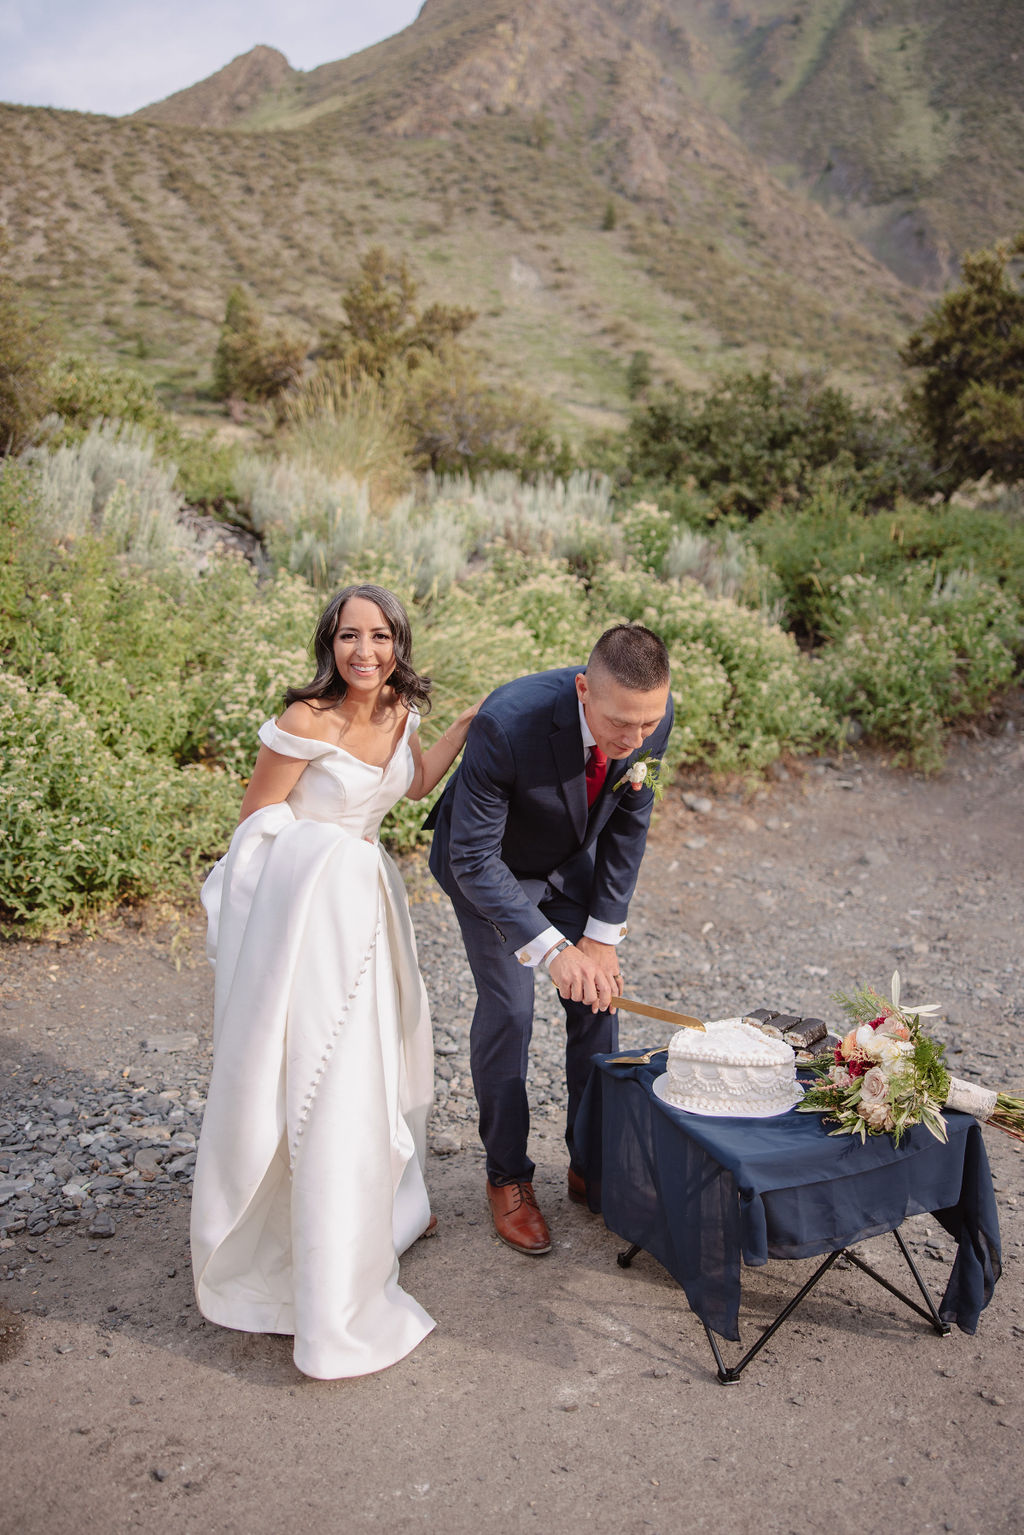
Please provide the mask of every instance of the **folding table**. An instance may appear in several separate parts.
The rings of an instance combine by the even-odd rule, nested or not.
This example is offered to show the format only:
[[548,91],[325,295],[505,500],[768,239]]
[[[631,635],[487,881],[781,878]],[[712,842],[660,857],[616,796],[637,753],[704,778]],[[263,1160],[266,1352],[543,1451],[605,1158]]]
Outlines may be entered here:
[[[766,1119],[709,1117],[678,1110],[655,1095],[651,1085],[666,1068],[664,1051],[648,1065],[612,1065],[610,1057],[596,1056],[574,1129],[575,1156],[585,1172],[589,1205],[630,1246],[618,1259],[625,1268],[641,1249],[656,1257],[682,1287],[691,1308],[704,1325],[722,1384],[733,1384],[750,1360],[838,1259],[845,1256],[944,1333],[954,1324],[971,1334],[1000,1274],[999,1226],[992,1181],[980,1126],[971,1116],[947,1110],[948,1142],[940,1142],[922,1126],[913,1127],[896,1148],[891,1136],[830,1136],[821,1115],[792,1111]],[[715,1335],[738,1342],[742,1265],[759,1266],[771,1259],[829,1255],[737,1365],[726,1367]],[[898,1229],[908,1215],[931,1212],[959,1245],[943,1299],[937,1308]],[[855,1243],[892,1231],[928,1309],[903,1293],[850,1250]]]

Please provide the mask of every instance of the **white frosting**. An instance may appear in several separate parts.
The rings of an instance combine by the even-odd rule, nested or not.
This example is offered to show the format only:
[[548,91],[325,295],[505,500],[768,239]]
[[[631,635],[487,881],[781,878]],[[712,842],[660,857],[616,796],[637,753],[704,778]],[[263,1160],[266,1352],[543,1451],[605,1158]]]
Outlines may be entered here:
[[788,1111],[802,1096],[802,1090],[796,1081],[793,1049],[783,1041],[768,1038],[756,1028],[737,1018],[707,1022],[705,1033],[683,1028],[673,1037],[668,1050],[668,1071],[654,1082],[654,1092],[666,1102],[695,1114],[738,1117],[767,1117]]

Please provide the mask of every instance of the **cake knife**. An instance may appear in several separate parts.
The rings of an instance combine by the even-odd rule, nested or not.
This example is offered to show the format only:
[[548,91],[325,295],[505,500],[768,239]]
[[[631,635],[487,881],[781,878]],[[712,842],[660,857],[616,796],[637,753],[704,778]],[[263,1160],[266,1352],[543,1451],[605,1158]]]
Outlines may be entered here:
[[636,1014],[671,1023],[678,1027],[687,1027],[706,1033],[705,1024],[694,1016],[683,1014],[676,1011],[613,995],[610,1004],[611,1008],[621,1008]]
[[671,1023],[678,1027],[686,1027],[706,1033],[705,1024],[695,1017],[672,1010],[617,996],[612,996],[611,1003],[612,1008],[620,1008],[633,1013]]

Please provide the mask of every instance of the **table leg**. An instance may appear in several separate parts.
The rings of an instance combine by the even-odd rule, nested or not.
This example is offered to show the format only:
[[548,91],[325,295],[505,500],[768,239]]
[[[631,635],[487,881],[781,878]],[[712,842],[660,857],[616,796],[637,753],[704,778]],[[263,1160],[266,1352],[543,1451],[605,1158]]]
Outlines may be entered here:
[[896,1229],[893,1234],[903,1256],[927,1304],[927,1310],[889,1282],[856,1254],[852,1252],[845,1253],[848,1259],[911,1309],[931,1323],[935,1331],[941,1336],[948,1336],[951,1331],[951,1326],[941,1320],[933,1299],[900,1232]]
[[827,1255],[813,1275],[792,1298],[765,1330],[757,1341],[735,1365],[726,1367],[716,1340],[711,1330],[704,1324],[706,1334],[716,1361],[718,1382],[723,1385],[737,1384],[740,1374],[813,1288],[843,1253],[841,1248]]
[[940,1318],[932,1297],[898,1228],[893,1234],[901,1252],[927,1304],[926,1310],[892,1284],[852,1251],[840,1249],[830,1254],[801,1289],[783,1309],[746,1354],[733,1367],[726,1366],[716,1339],[711,1330],[703,1324],[715,1359],[719,1384],[734,1385],[745,1368],[838,1258],[843,1256],[931,1324],[939,1335],[948,1336],[952,1328]]
[[[901,1252],[928,1306],[928,1311],[888,1281],[854,1252],[844,1249],[837,1249],[828,1254],[813,1274],[770,1323],[755,1343],[734,1366],[726,1366],[715,1335],[706,1323],[702,1324],[715,1359],[718,1382],[723,1385],[737,1384],[741,1373],[839,1258],[844,1257],[931,1324],[939,1335],[948,1336],[951,1330],[949,1325],[941,1320],[933,1299],[900,1232],[896,1229],[893,1234]],[[633,1243],[616,1257],[619,1267],[627,1268],[642,1249],[640,1244]]]

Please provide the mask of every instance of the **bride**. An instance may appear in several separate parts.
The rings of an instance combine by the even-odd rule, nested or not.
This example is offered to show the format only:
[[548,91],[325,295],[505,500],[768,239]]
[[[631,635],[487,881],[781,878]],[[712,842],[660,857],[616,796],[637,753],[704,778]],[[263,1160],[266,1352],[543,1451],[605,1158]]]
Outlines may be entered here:
[[431,1025],[400,873],[377,840],[383,815],[404,795],[418,800],[432,790],[460,752],[476,709],[466,710],[427,751],[418,740],[419,710],[429,706],[430,681],[412,669],[409,620],[397,597],[378,585],[348,586],[326,606],[313,637],[317,671],[311,685],[287,690],[283,715],[259,729],[261,745],[230,848],[204,884],[209,956],[215,964],[214,1061],[195,1173],[190,1239],[197,1300],[204,1317],[232,1329],[294,1335],[294,1363],[307,1375],[328,1379],[377,1371],[406,1356],[436,1324],[399,1283],[399,1254],[434,1227],[423,1175],[426,1123],[434,1089]]

